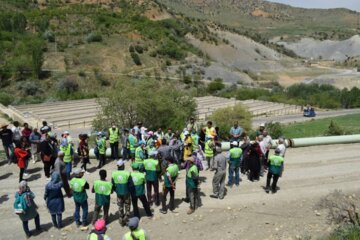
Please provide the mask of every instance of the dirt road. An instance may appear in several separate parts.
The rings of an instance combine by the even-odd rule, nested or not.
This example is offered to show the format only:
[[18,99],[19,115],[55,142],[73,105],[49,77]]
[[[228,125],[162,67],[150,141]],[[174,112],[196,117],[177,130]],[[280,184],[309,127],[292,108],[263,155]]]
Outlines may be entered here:
[[344,109],[342,110],[338,110],[320,111],[316,111],[316,117],[312,118],[303,117],[302,114],[290,115],[279,116],[261,117],[254,118],[252,119],[252,123],[253,127],[257,127],[262,123],[271,122],[278,122],[286,124],[289,123],[300,122],[309,121],[313,119],[320,119],[334,117],[342,116],[360,113],[360,109]]
[[[184,171],[177,182],[176,199],[177,208],[174,214],[170,212],[166,215],[160,214],[158,208],[154,209],[155,217],[151,220],[143,217],[141,225],[148,231],[152,239],[233,239],[295,239],[301,236],[320,236],[332,230],[326,222],[326,212],[314,213],[314,206],[322,197],[336,189],[340,189],[346,192],[359,194],[360,178],[360,160],[358,152],[360,144],[352,144],[350,145],[336,145],[289,149],[286,154],[286,165],[284,175],[279,181],[280,191],[276,194],[266,194],[262,188],[265,182],[264,177],[258,182],[251,183],[244,177],[239,187],[228,189],[228,194],[224,200],[216,200],[209,197],[211,193],[211,181],[213,172],[201,172],[204,181],[201,185],[202,199],[203,206],[192,215],[187,215],[188,204],[179,201],[184,195]],[[40,240],[57,239],[67,239],[76,240],[85,239],[86,233],[78,230],[72,221],[74,205],[72,199],[65,199],[66,210],[64,216],[66,226],[63,230],[59,231],[51,227],[51,218],[46,209],[43,198],[45,180],[42,169],[42,164],[38,163],[36,165],[31,164],[30,186],[35,193],[43,226],[47,231],[38,236],[31,238]],[[0,223],[0,239],[25,239],[20,220],[13,212],[12,206],[18,180],[18,170],[16,166],[7,166],[3,160],[0,165],[0,210],[1,214]],[[116,216],[111,216],[112,221],[108,227],[108,234],[114,239],[120,239],[127,229],[121,228],[116,220]],[[112,195],[111,213],[116,214],[116,198]],[[97,176],[97,170],[86,177],[91,184]],[[90,213],[94,205],[94,195],[89,192]],[[110,170],[115,168],[115,162],[107,164],[106,169]],[[95,159],[93,163],[91,167],[95,167]],[[34,227],[32,221],[29,226]]]

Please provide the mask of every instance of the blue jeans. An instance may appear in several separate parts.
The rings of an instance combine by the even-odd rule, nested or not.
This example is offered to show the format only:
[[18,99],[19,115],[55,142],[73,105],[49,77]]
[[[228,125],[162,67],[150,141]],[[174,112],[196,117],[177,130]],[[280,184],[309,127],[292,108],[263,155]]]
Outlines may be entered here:
[[71,178],[70,174],[72,170],[72,162],[67,162],[66,164],[65,162],[66,175],[68,180],[70,180],[70,176]]
[[[24,221],[22,222],[24,231],[27,236],[29,236],[31,234],[29,229],[28,224],[29,221]],[[39,213],[35,218],[35,225],[37,230],[40,230],[41,228],[40,224],[40,220]]]
[[82,203],[79,203],[75,202],[75,209],[74,218],[76,223],[79,223],[80,221],[80,207],[81,207],[83,212],[82,219],[82,223],[84,226],[87,222],[88,210],[88,204],[87,200]]
[[[238,164],[235,164],[230,162],[229,166],[229,170],[228,185],[233,185],[234,183],[237,185],[239,185],[240,181],[240,168]],[[234,181],[234,173],[235,175],[235,183]]]
[[14,158],[14,147],[12,143],[7,145],[3,144],[3,146],[8,162],[9,165],[13,160]]

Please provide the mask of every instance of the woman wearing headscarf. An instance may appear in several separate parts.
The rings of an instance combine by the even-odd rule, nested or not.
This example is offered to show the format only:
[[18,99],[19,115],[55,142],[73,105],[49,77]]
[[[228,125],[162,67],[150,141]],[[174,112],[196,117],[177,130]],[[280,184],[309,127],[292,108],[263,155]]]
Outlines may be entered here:
[[53,226],[59,229],[62,228],[62,213],[63,213],[65,209],[63,195],[61,188],[63,187],[63,184],[59,173],[55,171],[55,172],[52,173],[51,177],[51,181],[46,185],[44,198],[46,202],[47,206],[52,218]]
[[248,177],[250,181],[259,180],[260,175],[261,165],[260,160],[262,156],[262,153],[259,144],[258,139],[256,139],[256,140],[250,147],[247,154],[247,158],[246,163],[248,171],[249,169],[249,173]]
[[15,199],[14,206],[15,212],[20,218],[22,220],[24,232],[28,238],[32,235],[29,229],[28,225],[28,221],[35,218],[35,222],[36,230],[41,232],[40,219],[39,215],[37,211],[37,206],[34,201],[35,196],[28,186],[26,181],[21,181],[19,185],[19,190],[15,195]]

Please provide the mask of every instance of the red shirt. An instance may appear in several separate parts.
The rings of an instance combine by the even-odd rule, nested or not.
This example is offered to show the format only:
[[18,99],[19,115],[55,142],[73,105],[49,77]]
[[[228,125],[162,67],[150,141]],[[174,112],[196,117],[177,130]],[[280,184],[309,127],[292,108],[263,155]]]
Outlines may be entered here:
[[30,128],[26,128],[28,129],[24,128],[22,131],[22,136],[27,137],[25,138],[29,138],[30,134],[31,136],[32,130]]
[[25,168],[25,162],[24,158],[28,155],[28,152],[27,151],[20,148],[15,148],[14,153],[15,156],[17,160],[18,167],[21,169],[21,168]]

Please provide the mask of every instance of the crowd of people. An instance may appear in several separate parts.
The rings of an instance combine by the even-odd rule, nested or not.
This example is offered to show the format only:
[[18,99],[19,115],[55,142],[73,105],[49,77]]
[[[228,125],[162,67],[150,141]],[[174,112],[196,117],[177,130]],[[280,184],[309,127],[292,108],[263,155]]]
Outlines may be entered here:
[[[164,133],[161,128],[151,132],[140,122],[130,129],[119,129],[114,122],[108,130],[97,132],[93,152],[98,162],[99,178],[90,185],[84,176],[89,173],[86,165],[90,163],[89,135],[80,133],[78,141],[73,140],[68,131],[63,132],[59,140],[45,121],[39,131],[35,128],[31,130],[26,122],[21,130],[17,121],[11,129],[2,123],[0,135],[9,165],[16,162],[19,168],[19,189],[15,197],[14,209],[22,221],[24,230],[27,236],[31,236],[28,226],[29,219],[35,219],[36,229],[40,231],[40,218],[33,200],[35,196],[24,179],[27,175],[29,161],[37,162],[42,161],[47,182],[44,197],[55,228],[62,228],[62,214],[65,209],[63,188],[67,197],[73,197],[75,205],[74,219],[77,226],[86,228],[88,224],[88,190],[95,194],[95,206],[91,221],[93,228],[87,239],[93,240],[102,239],[110,239],[105,233],[106,225],[109,221],[110,195],[116,193],[120,226],[129,226],[130,232],[125,235],[123,239],[146,239],[146,232],[138,227],[138,220],[141,218],[137,201],[140,200],[147,216],[152,218],[153,214],[151,209],[153,205],[160,206],[160,213],[164,214],[175,209],[175,194],[178,175],[181,170],[185,171],[186,196],[181,199],[189,204],[188,214],[192,214],[201,204],[199,189],[201,171],[215,171],[212,182],[213,192],[210,197],[223,200],[227,192],[226,185],[230,188],[240,185],[242,175],[246,175],[249,181],[257,181],[267,172],[265,192],[277,193],[277,180],[282,176],[286,147],[282,138],[278,139],[277,147],[274,154],[269,154],[273,142],[263,123],[256,133],[256,137],[252,142],[236,121],[229,132],[230,140],[230,148],[225,154],[219,134],[219,129],[214,127],[212,122],[208,121],[205,127],[200,126],[192,117],[182,131],[174,131],[170,128]],[[110,160],[115,161],[117,167],[109,175],[103,167]],[[158,191],[162,182],[162,194]],[[130,166],[131,170],[126,169],[126,165]],[[102,209],[103,217],[99,217]],[[166,203],[170,194],[169,204]],[[226,174],[229,178],[226,184]]]

